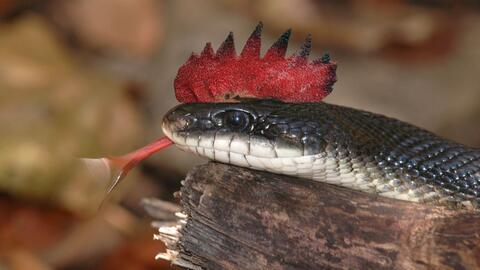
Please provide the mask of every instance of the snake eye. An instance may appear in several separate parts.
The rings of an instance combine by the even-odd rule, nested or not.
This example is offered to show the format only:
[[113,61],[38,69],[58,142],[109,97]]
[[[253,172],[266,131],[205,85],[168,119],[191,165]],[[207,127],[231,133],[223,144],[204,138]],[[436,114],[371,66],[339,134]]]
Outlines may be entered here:
[[234,130],[242,130],[246,128],[249,125],[250,119],[249,115],[245,112],[241,111],[227,111],[224,116],[224,125]]

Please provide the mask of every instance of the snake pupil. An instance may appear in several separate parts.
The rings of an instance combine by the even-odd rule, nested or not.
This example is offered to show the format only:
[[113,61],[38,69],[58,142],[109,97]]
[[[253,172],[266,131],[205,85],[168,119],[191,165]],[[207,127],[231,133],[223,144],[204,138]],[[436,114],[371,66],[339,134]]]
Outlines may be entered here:
[[248,115],[244,112],[238,111],[230,111],[226,113],[225,118],[225,124],[229,127],[236,130],[240,130],[245,128],[248,124],[249,123],[248,119]]

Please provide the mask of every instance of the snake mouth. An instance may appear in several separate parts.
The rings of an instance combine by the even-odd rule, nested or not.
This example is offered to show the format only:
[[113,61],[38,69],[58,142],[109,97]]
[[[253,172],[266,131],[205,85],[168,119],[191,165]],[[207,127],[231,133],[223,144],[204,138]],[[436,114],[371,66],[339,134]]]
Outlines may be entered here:
[[[280,151],[281,154],[289,153],[291,156],[279,156],[277,152],[271,143],[260,139],[253,139],[247,135],[231,134],[221,134],[221,132],[216,132],[216,134],[196,136],[190,136],[180,133],[166,131],[165,133],[175,144],[179,148],[184,151],[196,154],[214,161],[260,170],[291,175],[307,177],[312,177],[314,173],[323,173],[324,170],[319,167],[323,162],[319,155],[313,155],[303,156],[300,150],[293,149]],[[316,171],[313,167],[317,167]]]
[[282,147],[263,137],[239,133],[226,132],[221,130],[201,133],[197,132],[193,133],[189,132],[172,132],[171,130],[164,128],[164,134],[175,143],[176,146],[186,151],[194,153],[212,159],[216,153],[223,155],[225,153],[232,156],[237,155],[250,156],[260,158],[268,158],[272,159],[279,158],[295,158],[304,156],[304,149],[293,146],[282,145]]

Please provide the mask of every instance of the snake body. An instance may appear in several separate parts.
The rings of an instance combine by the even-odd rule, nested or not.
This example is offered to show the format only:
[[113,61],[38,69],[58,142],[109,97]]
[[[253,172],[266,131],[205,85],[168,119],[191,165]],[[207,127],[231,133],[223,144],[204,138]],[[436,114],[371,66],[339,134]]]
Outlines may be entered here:
[[333,184],[397,199],[458,207],[476,208],[480,199],[480,150],[466,146],[440,137],[430,132],[401,121],[380,115],[355,109],[321,102],[317,103],[285,103],[273,100],[245,100],[237,103],[202,103],[182,104],[171,110],[164,118],[162,126],[164,132],[176,145],[182,149],[216,161],[254,169],[295,176]]

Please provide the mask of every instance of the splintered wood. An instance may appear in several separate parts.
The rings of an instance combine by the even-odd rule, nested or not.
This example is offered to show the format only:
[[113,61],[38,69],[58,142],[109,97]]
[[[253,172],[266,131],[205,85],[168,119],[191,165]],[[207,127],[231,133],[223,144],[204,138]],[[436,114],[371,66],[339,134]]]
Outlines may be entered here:
[[[169,208],[176,221],[153,222],[158,231],[156,238],[165,242],[169,251],[158,256],[186,269],[478,269],[480,265],[480,215],[474,212],[459,211],[379,197],[327,184],[215,163],[195,167],[187,176],[179,193],[182,210]],[[151,213],[166,211],[162,204],[151,200],[145,203]]]

